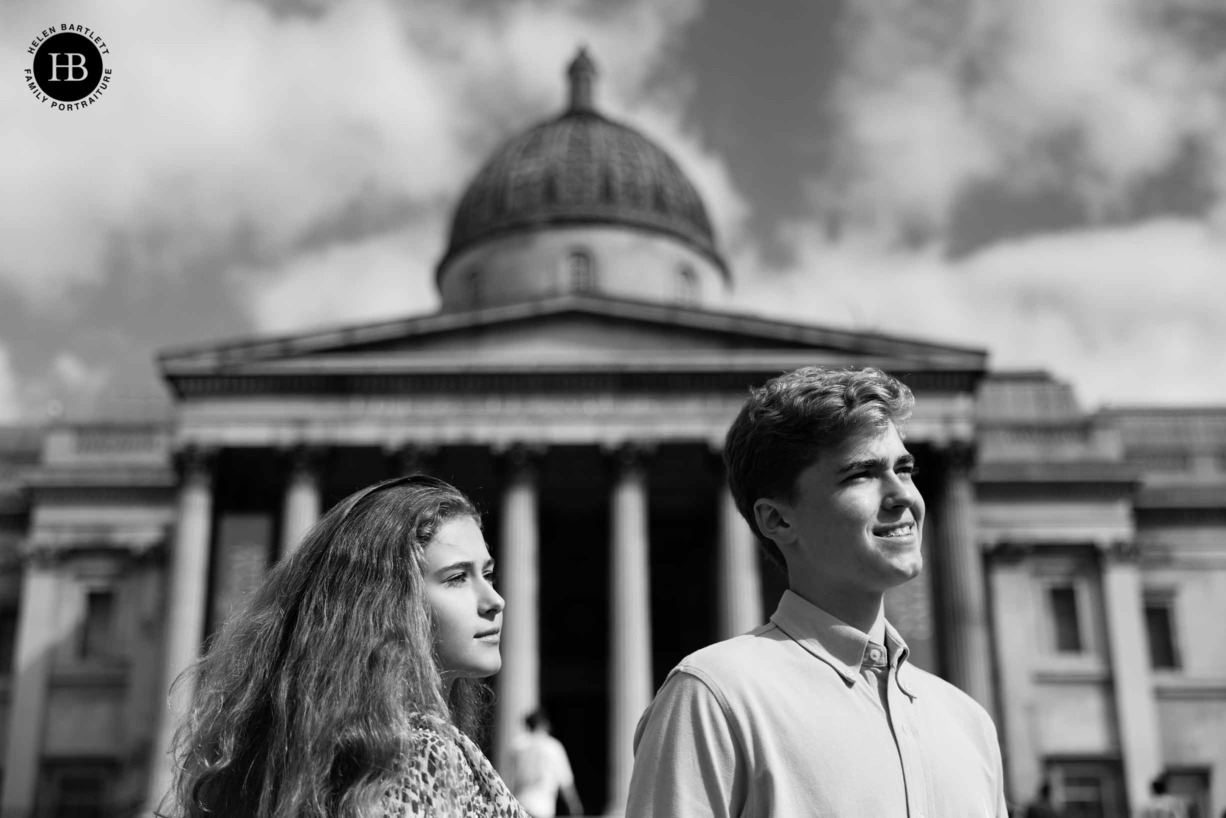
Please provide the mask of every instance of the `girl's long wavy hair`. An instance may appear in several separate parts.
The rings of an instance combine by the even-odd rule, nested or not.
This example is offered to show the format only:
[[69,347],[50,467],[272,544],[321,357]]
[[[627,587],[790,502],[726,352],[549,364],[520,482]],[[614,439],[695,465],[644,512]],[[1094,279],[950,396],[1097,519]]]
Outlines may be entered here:
[[410,747],[410,719],[452,725],[475,739],[489,700],[479,680],[456,679],[445,701],[424,587],[424,552],[442,524],[456,518],[481,519],[471,500],[450,484],[428,476],[414,475],[381,483],[348,496],[320,519],[292,554],[278,563],[240,609],[231,616],[194,666],[175,682],[194,674],[195,690],[190,710],[176,732],[174,743],[176,816],[229,818],[331,818],[371,815]]

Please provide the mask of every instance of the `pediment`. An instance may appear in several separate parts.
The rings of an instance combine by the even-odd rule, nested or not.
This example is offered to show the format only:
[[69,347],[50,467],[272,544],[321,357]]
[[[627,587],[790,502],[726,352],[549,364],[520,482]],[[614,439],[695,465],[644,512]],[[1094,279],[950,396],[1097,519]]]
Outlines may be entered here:
[[241,341],[167,352],[158,358],[164,376],[181,396],[187,381],[226,379],[293,379],[332,391],[340,379],[369,377],[594,373],[773,373],[808,364],[839,366],[877,366],[898,372],[959,373],[976,379],[987,368],[984,351],[903,338],[767,319],[757,316],[606,298],[571,297],[336,328],[288,336]]

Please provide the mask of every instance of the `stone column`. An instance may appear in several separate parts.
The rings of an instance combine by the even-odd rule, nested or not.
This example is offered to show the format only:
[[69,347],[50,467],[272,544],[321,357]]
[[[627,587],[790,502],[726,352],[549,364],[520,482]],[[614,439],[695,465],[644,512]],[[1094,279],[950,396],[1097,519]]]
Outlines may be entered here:
[[503,664],[496,680],[498,690],[494,755],[496,768],[505,775],[509,772],[510,749],[513,738],[522,730],[523,717],[539,704],[540,686],[539,601],[538,553],[539,549],[537,466],[535,453],[524,446],[515,446],[504,455],[502,463],[505,475],[501,506],[500,552],[498,562],[503,594],[508,603],[503,619],[501,649]]
[[1144,622],[1142,585],[1135,547],[1130,544],[1115,544],[1102,549],[1102,579],[1110,663],[1126,788],[1131,807],[1135,809],[1148,795],[1150,781],[1161,772],[1163,766],[1151,671],[1147,649],[1148,640]]
[[755,536],[747,523],[738,511],[732,496],[726,485],[721,485],[719,507],[718,573],[719,597],[718,638],[725,639],[749,631],[761,624],[763,620],[761,582]]
[[297,447],[288,454],[288,471],[282,506],[281,528],[280,559],[286,558],[298,547],[307,531],[319,518],[321,511],[321,501],[317,470],[319,453],[307,447]]
[[651,633],[649,562],[648,493],[644,449],[627,445],[616,452],[617,472],[612,492],[610,596],[612,604],[610,642],[611,646],[609,688],[612,697],[609,726],[609,765],[607,814],[615,815],[623,813],[633,766],[633,734],[639,718],[652,697]]
[[1031,798],[1037,790],[1043,776],[1041,746],[1037,734],[1038,703],[1034,683],[1034,658],[1039,652],[1030,623],[1039,621],[1034,599],[1032,573],[1029,562],[1034,550],[1022,545],[1001,544],[992,549],[987,562],[993,614],[1002,627],[994,635],[993,643],[998,657],[1001,711],[996,718],[1010,800],[1019,803]]
[[948,680],[973,697],[991,713],[994,709],[984,571],[981,551],[977,540],[974,513],[974,492],[971,476],[974,452],[969,446],[956,444],[944,450],[945,479],[939,505],[933,512],[939,550],[936,561],[939,573],[942,654]]
[[20,615],[13,669],[13,689],[9,707],[8,735],[4,763],[3,793],[0,797],[0,814],[17,816],[32,815],[34,811],[47,703],[47,691],[54,648],[69,636],[67,625],[57,614],[60,607],[60,588],[54,560],[48,555],[36,554],[27,557],[23,571]]
[[[206,453],[191,448],[183,453],[181,459],[181,482],[178,504],[178,520],[169,557],[169,580],[166,593],[166,627],[164,645],[162,682],[157,696],[167,696],[174,681],[198,657],[204,634],[208,559],[211,539],[212,509],[211,462]],[[158,809],[172,782],[169,754],[178,719],[190,705],[194,690],[193,679],[184,676],[183,683],[175,689],[171,707],[158,707],[148,798],[145,807],[146,816]]]

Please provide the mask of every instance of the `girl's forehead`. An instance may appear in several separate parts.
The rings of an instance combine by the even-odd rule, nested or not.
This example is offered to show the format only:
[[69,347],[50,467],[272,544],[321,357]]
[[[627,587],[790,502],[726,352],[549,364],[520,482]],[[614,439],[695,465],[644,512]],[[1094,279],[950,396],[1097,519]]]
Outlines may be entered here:
[[449,558],[456,559],[484,560],[489,558],[489,551],[482,532],[476,521],[468,517],[458,517],[445,522],[438,527],[434,537],[427,545],[425,550],[427,558],[432,562]]

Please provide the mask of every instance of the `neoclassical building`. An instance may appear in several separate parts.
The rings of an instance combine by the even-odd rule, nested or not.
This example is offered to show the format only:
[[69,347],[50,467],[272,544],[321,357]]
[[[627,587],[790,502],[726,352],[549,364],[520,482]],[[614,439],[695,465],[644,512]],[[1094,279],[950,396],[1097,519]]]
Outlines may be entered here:
[[569,68],[569,102],[562,113],[508,140],[460,195],[436,281],[443,305],[437,314],[167,351],[157,359],[174,406],[160,419],[103,418],[0,430],[0,658],[9,670],[0,685],[4,750],[0,815],[148,815],[169,781],[165,755],[175,718],[166,704],[169,685],[248,590],[330,505],[362,485],[414,470],[437,474],[469,491],[481,507],[508,604],[489,751],[498,764],[526,711],[543,703],[571,757],[588,808],[617,815],[628,783],[633,725],[667,672],[686,652],[759,625],[774,607],[785,581],[763,562],[725,487],[720,455],[724,434],[750,387],[797,365],[878,366],[905,378],[918,400],[907,443],[920,462],[920,487],[928,501],[925,575],[892,593],[886,604],[918,662],[963,688],[992,711],[1000,728],[1011,800],[1020,804],[1049,779],[1072,816],[1123,816],[1161,772],[1208,817],[1226,807],[1226,584],[1226,408],[1081,410],[1068,386],[1045,373],[993,373],[983,350],[759,317],[737,311],[735,274],[722,257],[701,198],[678,164],[646,136],[601,114],[593,98],[595,67],[582,51]]

